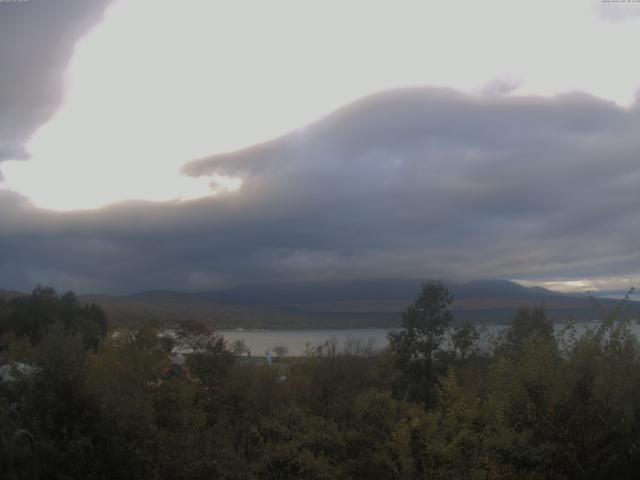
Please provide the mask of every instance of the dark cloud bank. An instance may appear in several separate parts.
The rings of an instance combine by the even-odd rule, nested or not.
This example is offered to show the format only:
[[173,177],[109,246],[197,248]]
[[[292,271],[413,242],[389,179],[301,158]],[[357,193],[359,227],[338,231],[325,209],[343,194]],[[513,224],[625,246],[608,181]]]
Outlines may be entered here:
[[191,162],[184,171],[195,176],[214,172],[244,176],[244,186],[239,192],[189,203],[125,204],[94,212],[54,214],[32,209],[24,200],[5,192],[0,198],[0,277],[5,288],[28,288],[38,281],[81,291],[127,292],[155,288],[206,290],[228,285],[277,281],[366,278],[497,277],[537,279],[635,274],[639,269],[640,107],[625,108],[579,93],[552,98],[476,97],[439,89],[423,88],[388,92],[358,101],[313,125],[269,143],[232,154]]

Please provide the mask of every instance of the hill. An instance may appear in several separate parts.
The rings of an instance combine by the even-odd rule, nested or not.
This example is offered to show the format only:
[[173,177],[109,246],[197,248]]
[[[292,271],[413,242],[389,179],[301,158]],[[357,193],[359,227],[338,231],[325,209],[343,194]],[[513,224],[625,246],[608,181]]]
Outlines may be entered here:
[[14,298],[26,295],[25,293],[21,292],[6,290],[4,290],[0,289],[0,300],[8,301]]
[[[245,286],[210,292],[190,293],[170,291],[150,291],[121,296],[87,295],[79,297],[86,302],[94,302],[103,307],[112,321],[119,323],[150,321],[169,323],[182,319],[196,319],[214,324],[221,328],[332,328],[391,327],[399,324],[400,313],[414,298],[420,286],[420,281],[403,279],[387,280],[293,283]],[[451,282],[449,287],[454,296],[453,310],[455,321],[479,323],[508,323],[518,308],[537,305],[543,306],[553,321],[561,321],[571,317],[579,321],[588,321],[597,318],[598,313],[591,300],[585,296],[563,294],[539,287],[527,287],[508,280],[477,280],[459,284]],[[617,301],[603,298],[598,300],[606,309],[614,306]],[[631,307],[637,312],[639,304],[632,302]]]

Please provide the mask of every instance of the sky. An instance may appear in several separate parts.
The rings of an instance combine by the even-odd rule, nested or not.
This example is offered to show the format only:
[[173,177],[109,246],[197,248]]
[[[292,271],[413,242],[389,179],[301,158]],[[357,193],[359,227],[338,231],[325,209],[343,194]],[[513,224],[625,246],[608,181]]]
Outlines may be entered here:
[[271,0],[267,2],[203,0],[0,0],[0,288],[30,290],[37,282],[79,292],[124,293],[152,289],[209,290],[250,283],[377,278],[507,278],[564,291],[619,291],[640,283],[639,217],[637,188],[640,171],[640,71],[634,47],[640,40],[640,2],[583,0],[519,2],[498,0],[449,2],[397,0]]

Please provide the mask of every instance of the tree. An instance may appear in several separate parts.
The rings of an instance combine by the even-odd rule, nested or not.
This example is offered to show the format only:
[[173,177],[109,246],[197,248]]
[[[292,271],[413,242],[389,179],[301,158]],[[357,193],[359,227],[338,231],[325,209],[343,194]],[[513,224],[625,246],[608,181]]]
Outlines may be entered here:
[[453,298],[444,284],[438,281],[430,281],[424,283],[419,294],[412,304],[402,314],[402,328],[397,331],[390,332],[388,336],[391,348],[396,355],[399,366],[409,380],[407,393],[412,393],[423,401],[426,406],[431,406],[435,400],[434,391],[435,376],[434,367],[435,358],[444,339],[445,333],[453,317],[447,307],[453,302]]
[[81,333],[71,333],[63,328],[62,323],[58,322],[52,326],[42,338],[38,346],[33,347],[31,363],[33,371],[19,382],[20,394],[16,409],[21,418],[27,420],[25,426],[36,438],[39,446],[42,476],[46,478],[81,478],[89,465],[96,463],[96,452],[91,443],[90,436],[96,431],[92,428],[96,423],[97,411],[95,399],[87,391],[88,356]]
[[506,330],[503,341],[503,345],[497,351],[513,356],[517,356],[522,350],[525,343],[535,336],[537,340],[555,342],[553,322],[547,318],[544,309],[540,307],[536,307],[531,309],[524,307],[517,311],[510,327]]
[[237,356],[240,356],[244,354],[249,351],[249,349],[244,339],[237,339],[232,343],[231,348],[232,352]]
[[212,330],[205,324],[196,320],[187,319],[179,322],[175,331],[177,342],[182,349],[186,349],[192,352],[198,352],[205,349],[212,339]]
[[282,345],[278,345],[273,348],[273,351],[279,359],[287,355],[288,351],[288,348]]
[[476,328],[468,323],[455,329],[451,336],[451,346],[454,353],[458,359],[465,360],[478,352],[477,344],[480,338],[480,334]]
[[4,311],[0,313],[0,334],[7,334],[27,338],[34,344],[39,342],[55,324],[60,324],[66,332],[81,334],[86,348],[96,349],[101,339],[107,334],[107,319],[101,308],[94,304],[81,304],[73,292],[68,292],[59,296],[53,288],[37,286],[30,295],[12,298],[8,303],[0,306]]
[[219,385],[225,376],[235,363],[236,360],[234,354],[228,350],[225,339],[220,335],[214,335],[207,344],[187,356],[187,365],[192,373],[205,385],[209,387]]

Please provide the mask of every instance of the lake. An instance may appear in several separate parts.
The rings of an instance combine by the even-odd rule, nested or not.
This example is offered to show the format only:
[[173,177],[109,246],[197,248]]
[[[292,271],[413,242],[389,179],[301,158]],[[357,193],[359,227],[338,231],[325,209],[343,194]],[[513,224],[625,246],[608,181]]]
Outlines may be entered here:
[[[366,343],[371,341],[375,349],[383,349],[388,346],[387,333],[393,329],[373,328],[365,328],[363,329],[320,329],[302,330],[298,329],[286,330],[222,330],[221,332],[231,346],[234,341],[239,339],[243,340],[250,350],[252,355],[259,356],[277,346],[282,346],[286,348],[289,355],[302,355],[309,344],[313,346],[322,345],[333,337],[338,341],[340,347],[346,343],[357,339]],[[485,335],[495,335],[505,328],[505,325],[486,325],[480,327]],[[597,327],[600,322],[576,323],[576,330],[578,334],[584,333],[587,329]],[[633,323],[629,326],[636,337],[640,337],[640,324]],[[560,331],[566,324],[555,324],[555,330]]]
[[242,339],[249,348],[252,355],[263,355],[268,350],[272,350],[276,346],[284,346],[288,351],[288,355],[303,355],[308,343],[313,346],[322,345],[334,336],[342,347],[349,339],[359,339],[365,341],[371,340],[375,349],[383,349],[389,344],[386,338],[387,332],[391,329],[370,328],[368,329],[324,329],[302,330],[224,330],[220,332],[226,339],[230,346],[235,340]]

